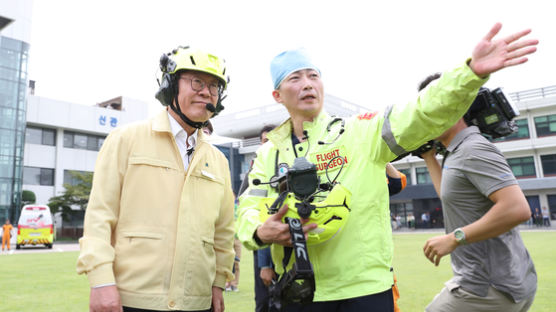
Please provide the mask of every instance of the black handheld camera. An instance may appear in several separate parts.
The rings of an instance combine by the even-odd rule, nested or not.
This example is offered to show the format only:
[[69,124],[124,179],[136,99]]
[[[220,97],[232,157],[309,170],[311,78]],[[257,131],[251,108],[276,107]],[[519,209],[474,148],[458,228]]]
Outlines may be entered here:
[[[319,187],[323,188],[326,186],[320,184],[320,179],[318,178],[316,166],[315,164],[311,163],[304,157],[295,158],[293,166],[285,171],[285,174],[271,178],[271,181],[266,183],[278,189],[280,194],[277,200],[273,203],[269,209],[269,212],[276,213],[282,205],[288,193],[292,192],[299,201],[295,205],[301,218],[308,218],[312,211],[315,207],[311,203],[313,200],[313,196]],[[257,179],[252,181],[256,185],[261,184],[260,180]]]
[[[271,178],[269,182],[262,182],[258,179],[253,180],[253,185],[268,184],[279,192],[278,196],[267,209],[269,215],[277,213],[287,199],[290,207],[294,201],[298,216],[285,218],[285,222],[288,223],[293,247],[284,247],[284,257],[283,261],[284,272],[277,283],[269,286],[269,295],[270,311],[282,311],[284,304],[295,303],[303,304],[312,302],[315,289],[314,273],[307,250],[306,240],[300,219],[308,219],[319,204],[325,202],[313,203],[316,197],[327,197],[317,195],[322,192],[331,191],[337,183],[336,180],[340,174],[343,167],[343,162],[336,176],[331,180],[326,170],[327,182],[321,184],[316,165],[310,162],[304,157],[296,157],[291,168],[281,165],[276,167],[276,175]],[[296,257],[292,269],[286,272],[286,268],[292,254]],[[335,207],[340,206],[327,203],[325,207]],[[344,198],[342,206],[348,209]],[[293,194],[294,198],[287,194]]]
[[[516,106],[508,99],[500,88],[497,88],[492,91],[485,87],[481,87],[474,101],[466,113],[463,117],[468,126],[474,125],[477,126],[482,134],[487,135],[494,139],[510,135],[519,129],[512,119],[520,114]],[[398,156],[394,161],[400,160],[410,154],[414,156],[419,156],[423,153],[435,147],[438,154],[444,154],[446,150],[440,143],[432,140],[415,150]]]
[[318,180],[316,165],[309,162],[305,157],[299,157],[294,160],[293,166],[287,171],[286,176],[288,191],[293,192],[298,199],[303,200],[315,193],[319,184],[319,178]]
[[487,88],[482,87],[473,103],[464,116],[465,122],[469,125],[474,125],[478,127],[482,133],[489,136],[493,139],[506,136],[516,132],[518,128],[512,119],[519,115],[519,111],[515,105],[508,99],[499,87],[491,91]]

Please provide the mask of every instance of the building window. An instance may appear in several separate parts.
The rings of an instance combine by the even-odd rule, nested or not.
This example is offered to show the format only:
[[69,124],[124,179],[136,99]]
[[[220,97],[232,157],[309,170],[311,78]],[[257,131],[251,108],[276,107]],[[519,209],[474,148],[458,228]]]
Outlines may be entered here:
[[28,127],[26,129],[25,142],[31,144],[42,144],[42,133],[41,129]]
[[24,167],[23,174],[23,184],[33,185],[37,185],[54,186],[54,169],[46,168],[28,167]]
[[416,172],[417,184],[432,184],[432,181],[429,173],[426,167],[418,167],[417,169],[416,167]]
[[85,174],[90,173],[92,172],[73,170],[64,170],[64,179],[63,183],[65,184],[74,185],[81,183],[81,180],[80,180],[74,176],[74,173]]
[[412,184],[411,175],[411,169],[400,169],[398,170],[406,176],[407,184],[407,185],[411,185]]
[[39,144],[44,145],[55,146],[56,137],[56,133],[54,129],[50,129],[31,127],[27,127],[25,134],[25,142],[28,144]]
[[530,157],[526,157],[514,158],[508,159],[508,163],[512,169],[513,173],[516,178],[531,178],[536,177],[534,161],[533,156],[528,156]]
[[79,149],[86,149],[87,147],[87,135],[79,134],[74,134],[73,147]]
[[64,147],[69,148],[83,149],[88,150],[95,151],[99,151],[105,139],[105,136],[99,136],[73,132],[65,131],[64,134]]
[[13,178],[14,158],[14,157],[0,155],[0,177],[5,178]]
[[550,212],[551,220],[556,220],[556,195],[547,195],[547,199]]
[[545,176],[556,176],[556,154],[553,154],[549,155],[541,155],[541,162],[543,170],[543,172]]
[[520,120],[515,120],[516,125],[518,126],[518,130],[514,133],[505,137],[500,138],[492,140],[493,142],[508,141],[522,139],[530,138],[530,135],[528,125],[528,120],[526,119],[518,119]]
[[98,137],[96,136],[88,136],[87,139],[87,149],[89,150],[98,151]]
[[45,145],[55,146],[55,142],[56,136],[55,130],[49,129],[43,129],[42,144]]
[[105,140],[105,137],[99,137],[98,141],[98,145],[97,150],[100,150]]
[[65,131],[64,132],[64,147],[68,148],[72,148],[73,146],[73,133]]
[[540,137],[545,136],[556,135],[556,114],[552,115],[535,117],[534,120],[537,133],[537,136]]

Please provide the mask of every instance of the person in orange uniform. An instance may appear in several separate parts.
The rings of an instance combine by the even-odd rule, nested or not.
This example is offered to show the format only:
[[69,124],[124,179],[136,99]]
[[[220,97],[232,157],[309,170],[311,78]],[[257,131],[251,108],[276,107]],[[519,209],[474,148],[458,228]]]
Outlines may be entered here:
[[8,252],[10,250],[10,246],[11,232],[13,228],[12,224],[11,224],[9,219],[6,219],[5,223],[3,226],[2,245],[2,251],[4,251],[5,244],[6,246],[7,244],[7,248]]

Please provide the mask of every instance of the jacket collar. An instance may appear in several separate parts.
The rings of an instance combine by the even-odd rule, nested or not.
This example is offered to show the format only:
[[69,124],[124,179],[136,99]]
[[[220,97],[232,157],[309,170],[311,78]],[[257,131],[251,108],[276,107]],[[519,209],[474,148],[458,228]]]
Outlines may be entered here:
[[[162,132],[167,132],[171,134],[173,134],[172,127],[171,127],[169,118],[171,118],[168,113],[167,110],[162,110],[161,112],[156,115],[153,119],[152,124],[152,129],[153,131]],[[202,131],[196,130],[197,135],[196,139],[198,144],[201,141],[206,142],[207,138],[207,137]]]
[[167,132],[171,134],[172,132],[168,115],[167,110],[162,110],[153,118],[152,125],[152,129],[153,131],[162,132]]
[[[276,146],[280,146],[286,143],[291,145],[292,123],[290,118],[289,118],[267,134],[268,139]],[[326,121],[331,118],[326,111],[322,109],[318,116],[311,121],[307,121],[303,123],[303,129],[309,133],[309,137],[311,138],[310,134],[315,133],[319,129],[327,125]]]

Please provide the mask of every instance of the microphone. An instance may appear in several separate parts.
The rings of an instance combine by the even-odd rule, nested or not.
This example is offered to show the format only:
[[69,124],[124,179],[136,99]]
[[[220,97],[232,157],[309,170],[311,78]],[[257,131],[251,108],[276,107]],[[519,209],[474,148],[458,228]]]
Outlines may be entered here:
[[273,184],[278,183],[281,179],[282,181],[281,177],[280,179],[272,181],[267,182],[263,182],[259,179],[255,179],[252,181],[253,185],[258,186],[256,185],[267,184]]
[[210,103],[209,103],[207,104],[206,105],[206,110],[211,111],[209,112],[215,113],[216,109],[214,105]]
[[194,147],[190,147],[192,148],[187,149],[187,156],[191,156],[191,155],[194,151]]

